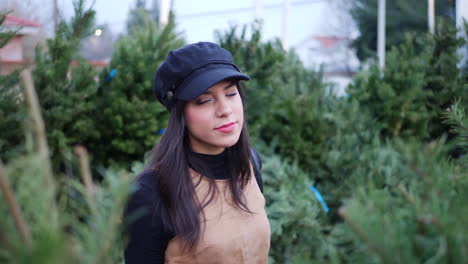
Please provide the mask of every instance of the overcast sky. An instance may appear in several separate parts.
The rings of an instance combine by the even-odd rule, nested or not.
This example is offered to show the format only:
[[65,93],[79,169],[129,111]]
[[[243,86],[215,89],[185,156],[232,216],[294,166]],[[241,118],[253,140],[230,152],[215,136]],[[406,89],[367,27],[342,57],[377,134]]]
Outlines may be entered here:
[[[223,31],[228,29],[231,24],[247,24],[253,22],[255,18],[255,0],[184,0],[174,0],[173,5],[179,32],[183,32],[188,43],[205,40],[214,41],[214,31],[219,30]],[[330,22],[330,9],[328,4],[332,0],[291,0],[291,6],[289,15],[288,40],[291,46],[297,45],[312,34],[330,34],[329,26]],[[129,10],[135,5],[135,0],[96,0],[94,6],[97,13],[97,24],[108,24],[115,33],[123,31]],[[281,37],[282,29],[282,0],[262,0],[263,4],[262,17],[264,21],[262,33],[265,40],[277,37]],[[65,16],[72,16],[72,5],[70,0],[58,0]],[[152,5],[151,0],[147,0],[148,7]]]
[[[255,2],[261,2],[263,7],[261,14],[263,21],[262,36],[265,41],[275,37],[282,37],[282,21],[283,15],[282,8],[283,0],[173,0],[173,10],[176,16],[177,30],[183,33],[186,41],[190,43],[198,41],[214,41],[214,30],[225,31],[232,25],[238,25],[251,24],[255,19]],[[342,7],[348,0],[290,0],[290,6],[288,32],[288,42],[289,46],[295,47],[312,35],[328,35],[349,36],[350,25],[349,21],[339,21],[341,16],[346,13]],[[97,14],[97,24],[108,24],[115,35],[124,31],[129,10],[135,6],[136,0],[87,0],[88,6],[95,2],[93,7]],[[43,29],[51,35],[53,22],[52,17],[53,4],[54,0],[0,0],[0,7],[7,6],[20,5],[26,18],[38,21],[43,24]],[[73,14],[73,0],[57,0],[61,15],[68,20]],[[147,8],[151,7],[153,0],[147,0]]]

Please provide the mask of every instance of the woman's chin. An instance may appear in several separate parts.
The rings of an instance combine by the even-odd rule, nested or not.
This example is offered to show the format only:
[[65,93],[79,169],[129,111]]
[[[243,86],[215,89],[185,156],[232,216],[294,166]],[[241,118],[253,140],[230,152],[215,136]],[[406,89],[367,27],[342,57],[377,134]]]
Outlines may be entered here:
[[239,138],[240,135],[232,135],[231,137],[227,138],[221,142],[220,141],[220,146],[225,147],[223,148],[228,148],[233,146],[238,142]]

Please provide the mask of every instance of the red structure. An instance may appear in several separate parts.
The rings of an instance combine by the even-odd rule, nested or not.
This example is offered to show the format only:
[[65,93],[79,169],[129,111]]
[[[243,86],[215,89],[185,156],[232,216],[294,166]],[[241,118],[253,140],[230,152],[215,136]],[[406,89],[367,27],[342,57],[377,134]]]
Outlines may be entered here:
[[4,27],[6,31],[16,31],[16,36],[11,39],[7,44],[0,49],[0,74],[7,74],[27,63],[31,63],[30,61],[26,61],[24,54],[24,38],[29,35],[37,35],[41,26],[39,23],[18,17],[14,16],[8,15],[5,20],[2,26]]
[[[17,33],[7,44],[0,49],[0,75],[8,74],[28,64],[34,64],[33,60],[25,58],[25,48],[32,49],[28,52],[31,54],[33,48],[30,43],[28,48],[25,43],[38,34],[42,25],[36,22],[15,16],[8,15],[2,25],[5,31],[13,31]],[[109,64],[107,61],[89,61],[90,65],[98,69],[101,69]],[[72,62],[71,67],[76,66],[76,62]],[[29,58],[33,57],[29,55]]]

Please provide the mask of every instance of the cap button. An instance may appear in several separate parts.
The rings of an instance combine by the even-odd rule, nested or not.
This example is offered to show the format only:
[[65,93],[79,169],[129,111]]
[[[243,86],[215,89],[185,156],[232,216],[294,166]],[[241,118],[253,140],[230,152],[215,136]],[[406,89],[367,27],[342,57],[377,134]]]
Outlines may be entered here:
[[173,92],[172,91],[168,91],[167,94],[167,98],[169,101],[172,100],[173,96]]

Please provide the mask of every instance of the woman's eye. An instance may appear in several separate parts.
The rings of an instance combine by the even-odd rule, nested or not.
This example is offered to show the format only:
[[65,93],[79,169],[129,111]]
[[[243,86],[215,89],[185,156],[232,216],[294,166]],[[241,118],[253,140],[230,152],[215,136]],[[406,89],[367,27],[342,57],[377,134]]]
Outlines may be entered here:
[[231,93],[227,94],[227,96],[231,97],[236,95],[239,93],[236,92]]
[[196,103],[196,104],[201,105],[206,103],[210,101],[212,99],[199,99],[201,100],[197,100]]

